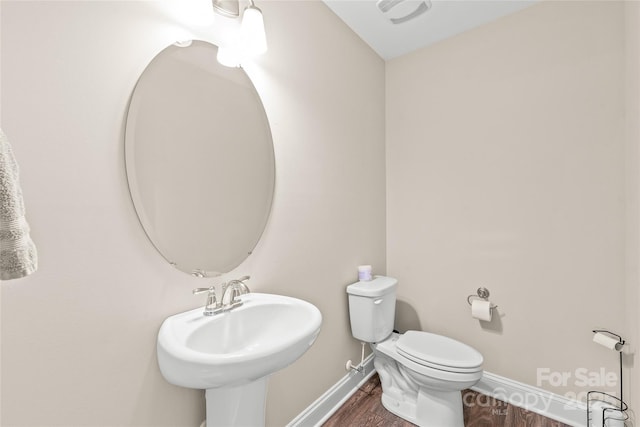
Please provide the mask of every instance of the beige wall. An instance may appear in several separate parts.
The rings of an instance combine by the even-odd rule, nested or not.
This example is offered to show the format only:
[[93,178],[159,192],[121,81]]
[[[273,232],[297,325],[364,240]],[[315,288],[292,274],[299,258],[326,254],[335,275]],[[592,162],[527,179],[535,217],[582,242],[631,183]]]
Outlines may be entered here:
[[[205,283],[172,269],[150,245],[138,223],[129,198],[123,162],[123,121],[128,99],[138,76],[156,53],[174,40],[197,37],[217,41],[221,35],[197,23],[211,10],[209,1],[164,0],[151,2],[1,1],[1,126],[12,142],[20,167],[28,215],[40,256],[40,269],[33,277],[1,283],[1,425],[6,426],[198,426],[204,417],[203,393],[168,385],[161,376],[156,363],[155,342],[160,322],[167,316],[205,303],[189,291]],[[253,256],[228,277],[251,274],[251,289],[305,298],[318,306],[324,315],[323,329],[316,343],[303,358],[270,380],[267,410],[268,425],[283,426],[344,375],[344,362],[359,357],[359,344],[350,337],[344,288],[356,278],[356,265],[370,262],[382,273],[385,265],[384,63],[320,2],[268,1],[260,5],[265,13],[270,53],[248,70],[262,97],[272,128],[277,164],[277,186],[271,221]]]
[[[637,150],[637,133],[625,142],[625,110],[635,103],[635,114],[627,121],[637,128],[637,101],[625,97],[625,85],[637,83],[637,74],[624,75],[636,65],[627,63],[625,49],[625,2],[545,2],[477,29],[387,63],[387,273],[399,278],[401,327],[418,327],[462,340],[483,352],[487,371],[569,396],[594,388],[615,392],[603,383],[582,387],[576,369],[617,371],[617,354],[592,343],[592,327],[606,327],[637,342],[637,258],[629,259],[629,282],[626,275],[625,253],[636,245],[637,235],[627,233],[626,227],[639,220],[630,207],[637,203],[637,194],[625,186],[625,178],[637,188],[637,161],[626,163],[625,150]],[[465,298],[481,285],[490,289],[492,301],[499,305],[497,317],[487,326],[472,318]],[[565,385],[538,380],[537,369],[571,373]],[[626,370],[626,380],[638,381],[637,368]],[[637,38],[637,18],[628,33]]]
[[[626,149],[625,156],[627,217],[626,226],[627,245],[626,262],[626,292],[625,296],[626,320],[629,330],[629,340],[636,352],[640,341],[640,318],[638,313],[640,305],[640,254],[638,245],[640,241],[640,211],[638,203],[640,199],[639,149],[640,137],[640,2],[625,2],[625,42],[626,66],[625,73],[626,115]],[[640,407],[640,376],[637,368],[629,370],[629,398],[627,402],[636,413]],[[638,363],[635,356],[628,356],[626,362],[630,365]]]

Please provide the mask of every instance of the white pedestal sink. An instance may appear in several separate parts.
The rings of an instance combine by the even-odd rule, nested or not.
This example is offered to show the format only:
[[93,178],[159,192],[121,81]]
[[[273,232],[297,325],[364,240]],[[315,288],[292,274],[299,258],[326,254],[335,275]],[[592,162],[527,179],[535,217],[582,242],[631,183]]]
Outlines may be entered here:
[[264,416],[267,376],[291,364],[306,352],[315,340],[320,330],[322,316],[315,306],[303,300],[279,295],[252,293],[241,296],[243,304],[229,311],[210,316],[203,316],[203,307],[169,317],[163,323],[158,334],[157,355],[161,373],[168,382],[179,386],[206,390],[207,427],[250,426],[264,426]]

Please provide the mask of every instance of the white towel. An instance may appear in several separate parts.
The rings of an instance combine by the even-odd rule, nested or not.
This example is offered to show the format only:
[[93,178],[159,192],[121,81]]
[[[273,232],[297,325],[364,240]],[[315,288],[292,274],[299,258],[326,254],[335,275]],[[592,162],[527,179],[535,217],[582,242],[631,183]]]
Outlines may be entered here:
[[7,280],[19,278],[29,275],[37,270],[37,251],[29,233],[30,229],[25,217],[25,209],[21,190],[18,178],[18,167],[8,140],[0,128],[0,280]]

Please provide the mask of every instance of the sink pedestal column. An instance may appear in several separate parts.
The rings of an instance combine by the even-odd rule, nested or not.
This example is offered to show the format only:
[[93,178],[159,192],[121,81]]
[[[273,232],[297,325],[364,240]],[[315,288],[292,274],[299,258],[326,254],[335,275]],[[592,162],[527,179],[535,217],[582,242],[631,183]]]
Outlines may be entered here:
[[206,401],[206,427],[252,426],[253,427],[261,427],[265,425],[265,415],[266,389],[268,377],[264,377],[257,380],[242,385],[226,387],[207,389],[205,393]]

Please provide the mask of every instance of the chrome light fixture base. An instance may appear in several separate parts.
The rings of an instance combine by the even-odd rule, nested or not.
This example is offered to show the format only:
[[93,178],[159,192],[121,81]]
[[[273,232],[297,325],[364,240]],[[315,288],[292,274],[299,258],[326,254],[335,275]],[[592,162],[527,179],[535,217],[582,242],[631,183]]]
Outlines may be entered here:
[[227,17],[234,18],[239,17],[240,13],[239,2],[238,0],[212,0],[212,5],[215,10],[222,15]]

